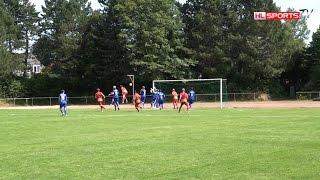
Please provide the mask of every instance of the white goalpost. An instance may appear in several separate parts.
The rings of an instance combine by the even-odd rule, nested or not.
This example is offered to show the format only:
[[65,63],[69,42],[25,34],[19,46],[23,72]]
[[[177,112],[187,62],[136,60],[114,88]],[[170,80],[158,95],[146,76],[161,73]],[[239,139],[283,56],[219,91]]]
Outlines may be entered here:
[[[182,88],[180,87],[186,88],[190,87],[195,88],[196,94],[201,93],[198,95],[209,96],[214,96],[214,97],[218,96],[219,100],[220,108],[223,109],[223,103],[224,103],[223,99],[224,91],[226,92],[226,81],[228,80],[221,78],[216,78],[212,79],[191,79],[171,80],[153,80],[152,85],[153,89],[158,89],[158,88],[162,89],[165,88],[168,92],[169,88],[178,88],[176,87]],[[199,89],[203,90],[199,93]],[[194,87],[194,86],[198,86],[199,87]],[[176,89],[179,90],[181,89]]]

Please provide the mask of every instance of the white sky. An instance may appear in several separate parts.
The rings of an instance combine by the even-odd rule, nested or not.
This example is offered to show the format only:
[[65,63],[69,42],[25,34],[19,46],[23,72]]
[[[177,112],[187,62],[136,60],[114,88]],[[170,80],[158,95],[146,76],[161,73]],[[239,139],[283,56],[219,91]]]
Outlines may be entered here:
[[[309,19],[308,22],[308,27],[311,31],[310,37],[308,42],[311,41],[311,37],[313,32],[314,32],[319,28],[320,24],[320,0],[274,0],[278,6],[280,6],[282,11],[286,11],[289,7],[293,8],[297,10],[302,9],[308,9],[310,12],[313,8],[314,10],[312,14],[311,14]],[[35,4],[38,11],[41,11],[41,5],[44,5],[44,0],[30,0],[31,2]],[[94,9],[98,9],[102,7],[98,4],[98,0],[88,0],[91,1],[92,7]],[[187,0],[178,0],[182,3],[183,3]]]

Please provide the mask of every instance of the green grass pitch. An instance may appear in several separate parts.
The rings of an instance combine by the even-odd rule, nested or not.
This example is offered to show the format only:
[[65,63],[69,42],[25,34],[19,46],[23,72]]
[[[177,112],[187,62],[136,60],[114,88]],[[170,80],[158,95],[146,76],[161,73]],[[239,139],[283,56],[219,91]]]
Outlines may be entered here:
[[320,175],[320,109],[315,109],[195,109],[188,113],[184,112],[180,114],[172,110],[156,111],[148,110],[138,113],[133,110],[124,110],[117,112],[109,110],[102,113],[97,110],[71,110],[69,116],[65,118],[61,117],[57,110],[0,110],[0,179],[319,179]]

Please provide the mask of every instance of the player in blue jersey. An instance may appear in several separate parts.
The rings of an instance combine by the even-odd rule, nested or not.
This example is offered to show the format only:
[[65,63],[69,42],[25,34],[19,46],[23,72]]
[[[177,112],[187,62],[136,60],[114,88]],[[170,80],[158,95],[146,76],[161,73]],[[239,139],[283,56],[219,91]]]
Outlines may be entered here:
[[152,95],[152,101],[151,106],[152,108],[156,108],[157,106],[157,90],[156,89],[152,89],[151,91]]
[[140,90],[141,102],[142,107],[144,108],[144,104],[146,99],[146,91],[145,86],[142,86],[142,89]]
[[153,88],[150,89],[151,99],[151,109],[153,106],[153,91],[154,93]]
[[60,109],[62,116],[67,116],[67,107],[68,99],[67,95],[66,95],[64,90],[61,90],[61,93],[59,95],[59,101]]
[[157,96],[158,96],[157,100],[158,98],[158,102],[160,110],[164,108],[164,106],[165,94],[160,90],[159,89]]
[[159,91],[157,88],[155,91],[155,108],[159,108]]
[[118,110],[120,110],[119,105],[119,92],[116,87],[117,86],[113,86],[113,91],[108,95],[111,96],[112,96],[112,103],[114,106],[115,111]]
[[190,108],[191,108],[192,104],[195,102],[196,98],[196,94],[193,88],[191,86],[188,96],[189,96],[188,100]]

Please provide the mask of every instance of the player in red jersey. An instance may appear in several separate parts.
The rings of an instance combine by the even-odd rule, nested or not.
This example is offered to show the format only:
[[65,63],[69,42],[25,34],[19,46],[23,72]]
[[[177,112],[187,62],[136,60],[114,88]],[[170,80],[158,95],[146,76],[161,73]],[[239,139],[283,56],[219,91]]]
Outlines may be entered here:
[[98,87],[96,94],[95,92],[95,97],[100,107],[101,111],[102,112],[105,108],[103,104],[104,104],[105,95],[101,92],[99,88]]
[[181,104],[180,103],[179,114],[181,110],[181,109],[183,105],[186,105],[187,109],[188,112],[189,110],[188,95],[185,91],[185,89],[183,88],[181,93],[180,94],[180,99],[179,100]]
[[128,92],[126,88],[124,86],[120,85],[122,96],[122,104],[127,103],[128,103],[127,96]]
[[172,99],[173,97],[172,101],[174,109],[176,109],[177,108],[178,110],[178,95],[175,89],[172,89]]
[[135,105],[135,107],[139,113],[140,109],[142,109],[141,105],[140,107],[141,101],[141,95],[140,97],[139,92],[138,94],[136,90],[133,98]]

